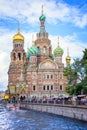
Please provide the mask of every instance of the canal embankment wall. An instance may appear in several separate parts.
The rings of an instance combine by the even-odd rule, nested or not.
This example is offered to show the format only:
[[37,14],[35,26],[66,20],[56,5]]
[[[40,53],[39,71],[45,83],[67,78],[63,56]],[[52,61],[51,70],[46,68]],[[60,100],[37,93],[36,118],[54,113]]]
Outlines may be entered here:
[[37,111],[49,113],[54,114],[61,116],[67,117],[80,120],[85,121],[87,121],[87,106],[80,106],[66,105],[61,105],[47,104],[35,104],[21,103],[20,106],[22,109],[29,109]]

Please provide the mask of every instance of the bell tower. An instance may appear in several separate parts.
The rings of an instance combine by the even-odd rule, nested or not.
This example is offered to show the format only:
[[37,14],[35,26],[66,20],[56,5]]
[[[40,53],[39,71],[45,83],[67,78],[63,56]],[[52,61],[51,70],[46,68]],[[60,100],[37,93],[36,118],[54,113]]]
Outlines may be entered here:
[[52,49],[51,42],[48,37],[48,33],[46,32],[45,25],[45,20],[46,18],[44,14],[43,13],[43,7],[42,5],[42,10],[40,18],[39,16],[40,24],[40,31],[41,32],[37,33],[37,38],[35,42],[35,44],[38,50],[37,61],[39,63],[43,61],[45,59],[51,58],[50,57],[52,54]]
[[16,86],[16,85],[19,81],[20,73],[21,75],[21,69],[23,73],[24,62],[25,64],[26,58],[26,54],[24,48],[24,36],[20,33],[20,29],[18,25],[18,30],[17,35],[16,33],[13,37],[13,49],[11,53],[11,60],[8,72],[8,87],[12,86]]

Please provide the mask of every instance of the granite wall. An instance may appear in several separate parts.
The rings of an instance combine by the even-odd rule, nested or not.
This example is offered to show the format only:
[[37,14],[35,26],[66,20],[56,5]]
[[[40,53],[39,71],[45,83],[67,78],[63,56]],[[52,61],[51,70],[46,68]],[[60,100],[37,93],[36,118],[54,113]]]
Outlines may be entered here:
[[30,109],[38,111],[43,112],[54,114],[67,117],[76,119],[80,120],[87,121],[87,106],[75,106],[69,105],[71,106],[67,105],[60,105],[46,104],[33,104],[21,103],[20,106],[22,109]]

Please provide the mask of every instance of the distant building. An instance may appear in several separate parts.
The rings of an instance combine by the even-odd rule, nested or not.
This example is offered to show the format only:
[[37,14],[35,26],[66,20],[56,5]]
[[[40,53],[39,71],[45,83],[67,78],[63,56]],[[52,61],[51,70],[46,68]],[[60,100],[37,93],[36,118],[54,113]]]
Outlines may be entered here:
[[40,29],[39,33],[36,34],[36,40],[32,39],[32,45],[29,49],[28,47],[27,53],[25,52],[24,47],[24,36],[20,33],[20,29],[18,29],[18,33],[17,34],[13,36],[13,49],[11,53],[11,60],[8,72],[8,89],[10,96],[22,97],[24,96],[28,98],[29,97],[34,97],[32,96],[41,97],[45,96],[48,97],[52,97],[50,96],[58,97],[58,96],[66,93],[66,77],[64,77],[63,72],[64,68],[64,64],[62,62],[63,49],[60,47],[58,38],[58,45],[55,49],[53,55],[52,52],[51,40],[49,40],[49,37],[47,31],[46,33],[45,24],[45,20],[46,18],[44,14],[42,9],[42,13],[40,17],[39,16],[40,24]]

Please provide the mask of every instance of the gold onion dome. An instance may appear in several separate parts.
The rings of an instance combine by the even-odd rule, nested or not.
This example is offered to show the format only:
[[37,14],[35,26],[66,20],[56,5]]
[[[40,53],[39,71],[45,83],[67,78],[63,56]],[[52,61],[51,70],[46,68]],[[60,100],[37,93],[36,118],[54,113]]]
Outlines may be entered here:
[[70,63],[71,59],[69,55],[69,49],[67,47],[67,53],[66,62],[69,63]]
[[16,41],[20,41],[24,42],[24,36],[20,33],[20,29],[18,27],[18,33],[13,36],[13,42]]
[[67,56],[66,58],[66,62],[69,63],[70,63],[71,59],[70,56]]

